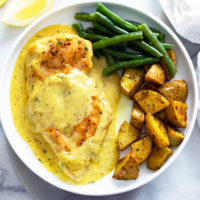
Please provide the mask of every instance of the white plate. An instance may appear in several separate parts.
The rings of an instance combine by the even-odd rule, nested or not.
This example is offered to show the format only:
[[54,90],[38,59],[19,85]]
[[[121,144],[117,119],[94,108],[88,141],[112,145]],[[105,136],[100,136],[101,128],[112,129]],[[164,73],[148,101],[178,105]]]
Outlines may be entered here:
[[141,22],[144,22],[160,30],[166,34],[166,41],[175,45],[174,49],[177,57],[178,65],[178,72],[175,79],[183,79],[187,81],[189,89],[187,101],[188,107],[188,125],[187,129],[184,129],[185,138],[179,147],[174,150],[174,153],[158,171],[154,172],[147,169],[144,163],[140,168],[140,175],[137,180],[125,181],[117,181],[112,178],[112,172],[100,180],[92,184],[81,186],[72,185],[62,181],[45,169],[41,163],[36,159],[27,143],[22,139],[16,130],[12,120],[10,104],[10,94],[9,96],[11,78],[14,66],[18,56],[25,43],[31,38],[34,33],[47,26],[55,24],[66,24],[70,25],[76,21],[73,17],[76,12],[93,12],[96,8],[97,2],[82,1],[82,3],[70,3],[43,16],[31,25],[22,33],[9,53],[8,59],[1,76],[1,91],[0,106],[2,124],[8,140],[13,149],[20,159],[25,163],[27,167],[44,180],[53,185],[64,190],[79,194],[88,195],[97,195],[95,196],[116,194],[128,191],[139,187],[151,181],[169,167],[169,166],[183,149],[187,142],[190,136],[196,119],[198,103],[198,95],[196,75],[190,58],[184,47],[172,30],[168,28],[165,24],[155,17],[151,15],[133,8],[132,4],[117,3],[116,1],[104,1],[106,6],[124,18]]

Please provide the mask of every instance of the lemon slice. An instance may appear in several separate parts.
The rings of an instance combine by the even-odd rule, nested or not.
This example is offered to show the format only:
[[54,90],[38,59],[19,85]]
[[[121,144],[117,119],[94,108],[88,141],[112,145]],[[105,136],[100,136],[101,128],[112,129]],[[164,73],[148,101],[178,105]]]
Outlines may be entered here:
[[31,23],[37,18],[52,8],[53,0],[15,0],[9,5],[3,17],[2,22],[3,23],[7,25],[20,26],[25,26]]
[[4,3],[8,0],[0,0],[0,8]]

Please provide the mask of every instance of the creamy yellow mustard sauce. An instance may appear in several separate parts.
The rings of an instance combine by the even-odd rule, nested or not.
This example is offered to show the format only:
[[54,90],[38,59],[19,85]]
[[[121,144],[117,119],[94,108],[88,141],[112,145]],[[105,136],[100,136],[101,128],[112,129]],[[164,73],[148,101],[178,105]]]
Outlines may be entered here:
[[44,139],[41,134],[37,134],[31,131],[31,127],[28,122],[25,112],[25,109],[27,101],[26,89],[25,76],[25,62],[28,49],[31,43],[41,38],[54,35],[58,33],[65,33],[76,34],[76,33],[72,26],[60,25],[52,25],[54,26],[47,27],[41,30],[32,37],[26,44],[20,54],[16,63],[13,74],[11,84],[10,93],[10,97],[13,120],[17,130],[23,139],[28,143],[32,150],[34,154],[44,167],[56,176],[62,180],[74,184],[86,184],[94,182],[107,174],[112,170],[113,170],[118,159],[119,155],[116,142],[117,137],[115,124],[118,105],[121,95],[119,84],[119,77],[116,73],[106,78],[102,76],[102,69],[108,66],[104,58],[98,59],[94,57],[93,60],[93,67],[89,73],[89,77],[93,78],[96,82],[96,84],[100,90],[104,92],[106,99],[109,103],[112,110],[113,120],[109,128],[108,133],[105,139],[100,152],[98,155],[98,158],[96,162],[91,161],[89,166],[80,183],[78,183],[70,179],[61,169],[59,165],[58,160],[55,154],[48,143]]

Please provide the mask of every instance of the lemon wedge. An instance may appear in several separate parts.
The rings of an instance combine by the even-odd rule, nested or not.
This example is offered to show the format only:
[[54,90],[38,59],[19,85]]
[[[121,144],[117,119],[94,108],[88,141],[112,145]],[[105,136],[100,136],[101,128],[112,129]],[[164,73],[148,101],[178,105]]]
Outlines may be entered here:
[[7,25],[20,26],[25,26],[31,23],[37,18],[51,9],[53,2],[53,0],[15,0],[9,5],[3,17],[2,22],[3,23]]
[[0,0],[0,8],[4,3],[8,0]]

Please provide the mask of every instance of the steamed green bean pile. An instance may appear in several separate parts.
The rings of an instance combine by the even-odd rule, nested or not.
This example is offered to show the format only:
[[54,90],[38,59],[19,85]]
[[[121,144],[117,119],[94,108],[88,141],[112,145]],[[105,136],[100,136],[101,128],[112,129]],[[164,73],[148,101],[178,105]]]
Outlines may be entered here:
[[103,76],[108,76],[114,72],[127,68],[137,68],[146,64],[152,64],[158,62],[162,59],[168,69],[174,78],[176,72],[176,68],[171,60],[168,55],[166,50],[173,50],[174,45],[165,43],[165,35],[160,31],[154,28],[150,27],[146,24],[141,24],[137,22],[131,20],[125,20],[107,8],[102,4],[98,2],[96,11],[93,13],[75,13],[74,18],[78,20],[92,22],[92,27],[88,27],[85,31],[80,23],[73,24],[73,26],[76,30],[80,37],[90,40],[93,44],[94,55],[99,58],[104,55],[108,64],[108,68],[103,71]]

